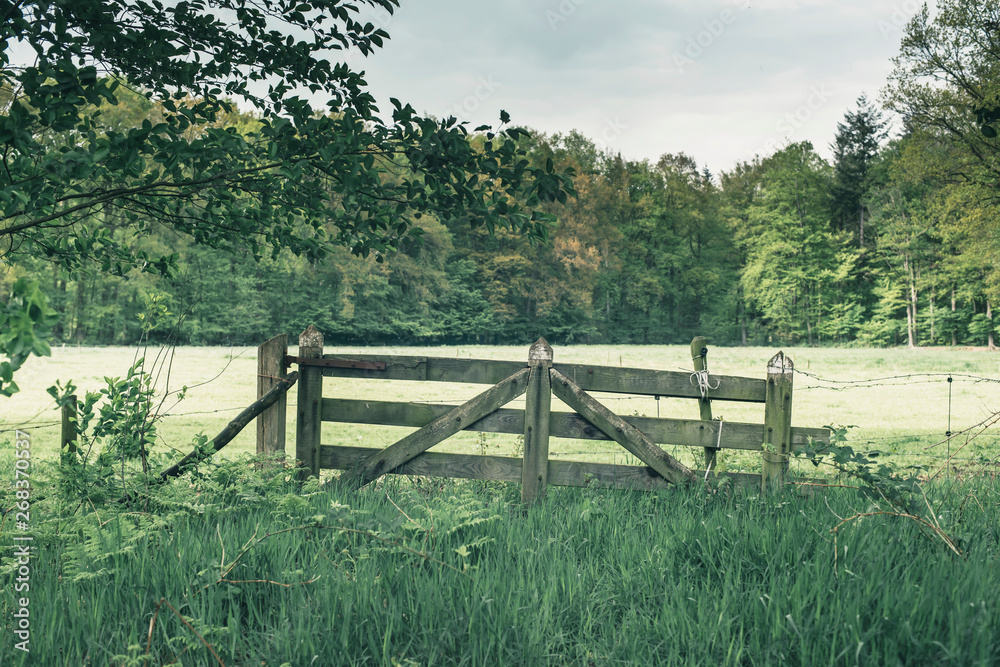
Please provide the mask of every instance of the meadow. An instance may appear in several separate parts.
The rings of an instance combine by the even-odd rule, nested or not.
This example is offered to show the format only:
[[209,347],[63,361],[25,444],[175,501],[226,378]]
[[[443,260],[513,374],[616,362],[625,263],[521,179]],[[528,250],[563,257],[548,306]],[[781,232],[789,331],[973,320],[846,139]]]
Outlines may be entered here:
[[[216,468],[191,490],[177,484],[141,511],[89,510],[71,518],[32,514],[38,550],[31,564],[31,654],[13,649],[14,575],[8,563],[2,571],[0,664],[9,665],[586,665],[995,665],[1000,659],[1000,566],[1000,492],[994,479],[969,488],[980,504],[952,502],[941,510],[953,514],[967,533],[959,558],[907,520],[877,515],[830,532],[838,520],[868,505],[842,489],[831,489],[820,502],[786,493],[771,497],[736,490],[728,495],[673,490],[653,493],[551,487],[544,501],[523,509],[515,485],[394,478],[358,493],[299,489],[248,473],[244,464]],[[59,537],[72,524],[74,538]]]
[[[792,349],[799,375],[795,376],[794,425],[857,424],[848,442],[860,450],[878,449],[901,467],[923,462],[931,474],[950,448],[957,460],[913,498],[931,510],[909,518],[870,494],[834,485],[806,498],[792,488],[767,496],[751,488],[672,489],[655,493],[550,487],[544,500],[525,508],[516,484],[390,476],[357,492],[311,482],[297,486],[283,468],[256,469],[245,459],[254,448],[251,426],[211,464],[153,493],[121,502],[64,498],[64,478],[56,471],[58,431],[45,387],[71,377],[81,389],[97,389],[105,376],[122,376],[134,357],[132,349],[62,349],[46,360],[31,360],[19,379],[23,391],[4,405],[1,442],[17,424],[32,440],[31,654],[15,649],[18,563],[7,558],[0,567],[0,665],[255,665],[849,665],[994,665],[1000,657],[1000,480],[996,476],[997,428],[988,426],[1000,405],[996,357],[981,350]],[[170,388],[190,387],[183,403],[164,402],[159,448],[186,452],[196,432],[212,436],[255,397],[253,349],[179,348],[170,367]],[[691,356],[684,347],[569,347],[555,347],[556,360],[686,370]],[[326,395],[456,403],[482,390],[474,386],[352,381],[326,384]],[[710,372],[762,378],[773,349],[710,349]],[[694,401],[606,398],[620,413],[697,417]],[[324,443],[390,444],[403,430],[325,424]],[[365,349],[374,352],[521,360],[527,348]],[[552,440],[558,457],[626,461],[610,444]],[[440,446],[454,451],[510,453],[517,439],[466,434]],[[11,448],[4,447],[0,501],[8,509],[15,505]],[[760,421],[759,407],[720,404],[715,411],[730,420]],[[0,528],[0,548],[9,554],[17,535],[13,511],[5,511]],[[987,422],[947,444],[949,384],[951,372],[951,429],[956,432]],[[746,454],[730,463],[751,472],[759,457]],[[939,527],[953,539],[954,550],[928,525]],[[362,349],[326,350],[347,355]]]

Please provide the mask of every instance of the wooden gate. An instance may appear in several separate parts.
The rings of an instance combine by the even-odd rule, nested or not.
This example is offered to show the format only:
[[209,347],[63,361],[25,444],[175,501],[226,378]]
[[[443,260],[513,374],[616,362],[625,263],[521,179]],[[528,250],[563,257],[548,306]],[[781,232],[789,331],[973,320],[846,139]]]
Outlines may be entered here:
[[[295,363],[299,368],[295,458],[302,464],[302,476],[319,475],[321,468],[343,470],[340,480],[358,488],[388,473],[520,482],[525,503],[543,496],[547,485],[654,489],[707,478],[706,470],[690,470],[658,445],[665,444],[704,448],[707,471],[712,471],[718,449],[739,449],[762,452],[762,474],[722,473],[770,489],[785,484],[789,456],[796,445],[830,438],[828,429],[791,427],[793,363],[779,351],[769,362],[765,379],[709,375],[706,369],[707,348],[700,337],[691,342],[695,373],[575,364],[555,364],[552,349],[543,338],[530,347],[527,362],[386,355],[323,355],[323,335],[311,325],[300,335],[298,357],[288,356],[286,336],[278,336],[259,346],[259,395],[263,395]],[[458,406],[421,403],[323,398],[323,377],[487,384],[491,388]],[[591,396],[591,392],[697,399],[702,417],[696,420],[619,416]],[[524,435],[523,458],[427,452],[430,448],[462,430]],[[637,466],[549,460],[549,437],[589,440],[614,440],[646,465]],[[385,449],[322,445],[321,422],[408,426],[417,429]],[[281,402],[259,416],[257,453],[284,451],[285,407]],[[765,403],[764,425],[712,420],[711,403],[719,400]],[[553,394],[575,412],[551,412],[550,405]],[[522,394],[526,396],[525,410],[502,407]]]

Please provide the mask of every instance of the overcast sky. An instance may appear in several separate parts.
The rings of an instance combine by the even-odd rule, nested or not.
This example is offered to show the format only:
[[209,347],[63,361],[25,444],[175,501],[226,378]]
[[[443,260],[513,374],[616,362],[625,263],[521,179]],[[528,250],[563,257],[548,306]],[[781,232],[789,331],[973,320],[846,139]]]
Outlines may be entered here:
[[406,0],[392,18],[377,17],[392,39],[371,57],[352,56],[348,62],[366,71],[371,90],[388,117],[388,97],[396,97],[434,116],[455,115],[476,125],[496,122],[500,108],[510,112],[514,122],[551,134],[576,129],[602,146],[631,159],[656,159],[664,153],[684,152],[716,173],[757,154],[768,155],[787,141],[809,140],[828,159],[837,124],[863,92],[876,101],[892,67],[906,23],[922,4],[914,0],[539,0],[486,1]]

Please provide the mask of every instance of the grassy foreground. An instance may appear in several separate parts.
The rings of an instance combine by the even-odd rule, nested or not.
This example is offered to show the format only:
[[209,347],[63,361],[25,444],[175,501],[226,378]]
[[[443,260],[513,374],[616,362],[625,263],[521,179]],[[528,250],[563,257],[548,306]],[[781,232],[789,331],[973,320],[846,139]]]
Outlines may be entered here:
[[[31,514],[38,551],[31,559],[31,654],[13,650],[14,566],[5,561],[2,574],[0,665],[610,665],[992,665],[1000,663],[1000,487],[996,478],[982,478],[944,504],[952,526],[960,527],[965,558],[959,558],[909,520],[890,516],[867,517],[830,532],[841,520],[870,506],[845,490],[833,489],[821,499],[738,491],[675,490],[658,494],[551,488],[545,502],[524,510],[515,485],[394,479],[357,493],[294,489],[279,477],[266,479],[237,462],[210,469],[196,486],[178,485],[147,507],[111,511],[36,504]],[[12,544],[9,522],[0,535],[5,551]]]
[[[955,540],[959,556],[932,530],[849,489],[829,488],[812,499],[786,494],[767,498],[747,489],[678,489],[657,494],[553,488],[538,506],[521,507],[518,485],[393,478],[358,492],[293,487],[283,469],[260,474],[243,456],[254,447],[251,427],[217,460],[148,497],[87,496],[79,484],[118,482],[80,476],[68,496],[57,470],[58,432],[45,387],[71,377],[83,389],[98,389],[103,375],[124,376],[134,352],[120,349],[66,349],[32,363],[18,379],[23,392],[5,403],[0,418],[0,553],[0,665],[473,665],[617,664],[1000,665],[1000,482],[997,475],[998,427],[979,427],[945,444],[950,390],[953,432],[996,418],[1000,404],[996,356],[973,350],[791,350],[798,368],[820,377],[797,375],[793,420],[795,425],[859,424],[849,437],[858,451],[880,450],[897,466],[922,463],[931,471],[948,451],[979,460],[927,484],[927,519]],[[170,370],[170,387],[192,386],[184,404],[164,403],[158,450],[186,452],[195,433],[213,435],[254,398],[256,365],[251,352],[189,348],[179,350]],[[483,387],[370,381],[327,384],[326,396],[457,403]],[[687,348],[557,347],[556,360],[683,370],[689,363]],[[14,448],[6,446],[15,425],[28,431],[32,445],[29,531],[18,528]],[[761,378],[773,349],[713,349],[710,371]],[[695,418],[698,409],[691,400],[604,397],[618,413]],[[400,436],[399,428],[324,425],[324,443],[386,445]],[[553,440],[554,457],[628,461],[609,443]],[[382,349],[397,354],[523,359],[527,348]],[[516,440],[464,434],[435,449],[509,454]],[[17,611],[30,599],[31,654],[16,649]],[[761,421],[761,408],[717,403],[714,411],[731,421]],[[27,575],[13,556],[17,536],[33,537]],[[725,452],[730,469],[754,470],[760,455]],[[950,387],[945,377],[918,373],[956,373]],[[675,452],[691,464],[698,452]],[[30,590],[15,589],[28,576]]]

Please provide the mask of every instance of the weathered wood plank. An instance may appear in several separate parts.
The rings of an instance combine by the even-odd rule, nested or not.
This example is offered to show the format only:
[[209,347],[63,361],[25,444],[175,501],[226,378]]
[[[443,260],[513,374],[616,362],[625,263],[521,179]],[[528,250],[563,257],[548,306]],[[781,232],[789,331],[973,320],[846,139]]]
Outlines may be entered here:
[[[696,383],[691,382],[691,373],[659,370],[557,364],[553,367],[574,382],[584,391],[652,395],[700,399],[701,395]],[[759,379],[712,375],[713,383],[718,382],[718,387],[710,392],[711,399],[763,403],[765,396],[765,382]]]
[[791,442],[793,446],[792,451],[800,445],[805,445],[809,443],[809,439],[825,442],[829,442],[831,435],[830,429],[825,428],[797,427],[791,426]]
[[[416,427],[423,427],[454,409],[454,405],[371,401],[367,400],[325,398],[323,402],[323,419],[330,422]],[[644,433],[653,443],[698,447],[715,447],[721,422],[628,416],[620,417]],[[612,440],[575,412],[550,412],[550,437],[586,440]],[[721,448],[761,451],[763,439],[761,423],[724,422]],[[466,427],[466,431],[511,434],[522,434],[524,430],[524,410],[500,409]],[[792,443],[797,446],[807,444],[810,437],[817,440],[829,441],[829,429],[792,427]]]
[[[516,483],[521,480],[522,459],[507,457],[425,452],[385,474],[397,474],[483,480]],[[646,490],[668,489],[674,486],[648,467],[597,463],[550,460],[548,484],[556,486],[565,486]],[[323,469],[352,470],[363,460],[379,450],[373,448],[323,446],[321,457]],[[760,488],[761,474],[752,473],[726,472],[717,476],[732,479],[737,485]],[[793,477],[792,482],[812,483],[824,481]],[[705,471],[694,471],[701,478]]]
[[[495,384],[526,366],[525,362],[497,360],[459,359],[429,357],[352,354],[342,358],[368,362],[385,362],[385,370],[346,368],[323,368],[324,376],[352,378]],[[555,368],[571,379],[584,391],[593,391],[701,399],[701,394],[696,384],[692,384],[690,373],[660,370],[608,367],[574,364],[555,364]],[[713,375],[712,380],[719,383],[718,389],[713,389],[710,394],[712,399],[763,403],[765,399],[765,381],[760,379]],[[335,355],[325,355],[329,359],[341,358]]]
[[[296,458],[302,465],[299,474],[300,479],[306,479],[310,474],[319,477],[319,457],[322,417],[322,393],[323,375],[319,367],[301,366],[297,401],[296,448]],[[299,357],[317,358],[322,356],[323,344],[323,334],[310,324],[299,336]]]
[[[384,474],[401,474],[448,477],[517,483],[521,482],[522,459],[518,458],[429,452],[424,452],[393,469],[389,470]],[[376,448],[345,446],[322,446],[321,461],[323,468],[350,471],[356,469],[359,463],[383,451]]]
[[526,363],[517,361],[465,359],[407,356],[360,354],[353,354],[343,357],[332,355],[324,355],[326,359],[347,359],[365,362],[385,362],[385,370],[350,368],[323,368],[323,374],[327,376],[349,378],[429,381],[482,384],[496,384],[526,367]]
[[[257,418],[256,454],[266,455],[285,451],[286,414],[287,410],[287,394],[282,394],[277,401]],[[270,389],[284,381],[285,371],[284,359],[287,353],[287,334],[279,334],[258,347],[257,399],[263,397]]]
[[[385,474],[398,474],[471,479],[516,483],[522,480],[522,458],[425,452]],[[548,484],[558,486],[635,489],[640,490],[668,489],[675,486],[647,466],[636,466],[550,460]],[[359,447],[323,446],[321,456],[322,466],[327,469],[352,470],[362,461],[381,450]],[[739,483],[751,483],[760,486],[760,475],[751,473],[721,473]]]
[[792,390],[794,367],[792,360],[779,351],[768,363],[767,374],[767,387],[763,439],[770,451],[763,451],[762,478],[762,487],[767,490],[783,487],[788,466],[789,456],[792,450],[791,429]]
[[341,481],[349,487],[359,488],[397,467],[436,444],[460,431],[525,392],[529,375],[529,368],[523,368],[514,374],[415,432],[409,434],[397,442],[361,461],[356,469],[341,477]]
[[[691,353],[695,372],[700,373],[706,371],[707,365],[707,356],[708,352],[707,341],[704,337],[698,336],[693,339],[690,346]],[[711,400],[706,396],[699,399],[700,418],[704,421],[712,421],[712,413]],[[705,465],[707,471],[716,468],[716,454],[717,450],[715,446],[704,446]]]
[[529,379],[526,391],[526,405],[524,414],[522,482],[522,503],[530,503],[539,500],[545,496],[548,473],[548,463],[551,404],[551,382],[549,372],[552,365],[553,351],[544,338],[539,338],[529,349]]
[[595,400],[560,372],[552,369],[551,373],[553,393],[587,420],[632,453],[662,476],[674,483],[692,482],[697,480],[692,471],[658,447],[648,437]]

